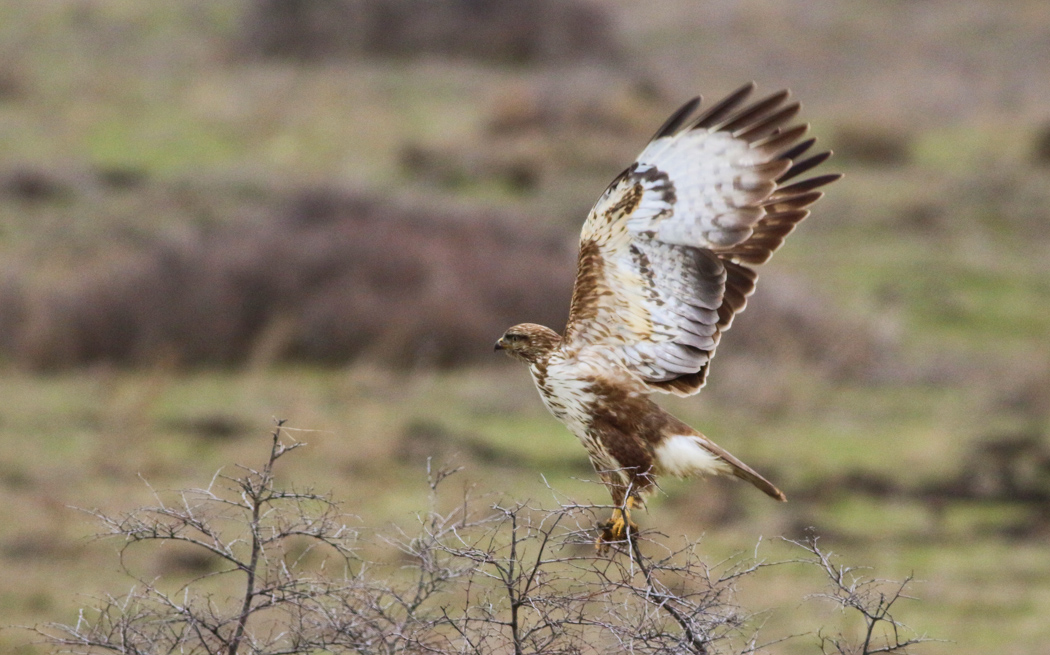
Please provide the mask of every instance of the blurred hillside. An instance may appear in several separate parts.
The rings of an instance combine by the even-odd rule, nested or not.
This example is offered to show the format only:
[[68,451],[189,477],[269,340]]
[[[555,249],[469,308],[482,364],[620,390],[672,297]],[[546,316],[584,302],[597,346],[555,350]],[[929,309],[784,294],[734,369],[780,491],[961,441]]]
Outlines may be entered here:
[[[540,470],[566,493],[591,494],[583,452],[541,408],[523,370],[492,355],[492,343],[507,325],[531,320],[560,327],[567,312],[578,229],[591,204],[679,102],[700,91],[708,102],[754,78],[762,91],[791,88],[821,145],[837,151],[826,169],[847,173],[765,268],[757,294],[724,340],[704,394],[667,405],[784,487],[793,502],[773,510],[737,486],[700,482],[668,486],[645,523],[699,536],[713,554],[751,548],[758,534],[797,534],[811,525],[858,559],[932,581],[916,626],[955,642],[923,652],[1037,652],[1047,641],[1050,424],[1050,6],[1045,1],[783,2],[433,0],[425,14],[410,0],[184,0],[173,4],[122,0],[0,0],[0,411],[0,486],[12,500],[0,512],[0,572],[14,582],[0,593],[2,624],[70,617],[78,602],[67,590],[119,589],[108,547],[82,540],[92,527],[66,506],[126,507],[148,493],[138,475],[166,488],[203,485],[217,469],[252,451],[274,413],[315,434],[299,475],[346,498],[369,498],[353,510],[370,522],[402,520],[426,494],[418,474],[429,456],[467,461],[471,484],[527,497],[541,493]],[[156,563],[156,573],[188,573],[176,558]]]
[[[518,5],[484,2],[439,2],[424,21],[408,2],[302,2],[185,3],[162,11],[131,2],[45,2],[32,11],[7,4],[2,71],[4,160],[0,166],[0,208],[5,266],[0,277],[0,355],[25,367],[54,369],[100,362],[226,365],[252,359],[345,362],[366,354],[400,366],[477,361],[502,326],[530,318],[557,324],[564,311],[575,234],[588,206],[676,102],[699,88],[713,96],[747,78],[795,89],[823,141],[840,151],[834,165],[850,173],[804,235],[855,259],[830,265],[802,246],[789,253],[797,302],[824,293],[840,297],[800,312],[829,324],[866,310],[865,343],[925,336],[954,339],[952,323],[986,321],[985,337],[1010,343],[1049,326],[1022,306],[1045,270],[1032,271],[1019,290],[983,308],[1013,276],[1018,247],[1039,250],[1047,189],[1038,146],[1046,120],[1042,65],[1050,57],[1037,2],[1007,15],[990,5],[902,4],[878,10],[836,2],[797,12],[784,5],[662,3],[658,10],[571,2],[539,3],[523,25]],[[457,318],[451,332],[425,333],[435,303]],[[969,271],[945,279],[918,256],[943,256]],[[989,242],[1009,249],[1012,256],[976,261]],[[300,213],[326,213],[306,235]],[[811,270],[841,276],[825,284],[806,278]],[[420,231],[429,206],[436,206],[433,224]],[[449,35],[476,34],[483,48]],[[307,241],[324,240],[325,255]]]

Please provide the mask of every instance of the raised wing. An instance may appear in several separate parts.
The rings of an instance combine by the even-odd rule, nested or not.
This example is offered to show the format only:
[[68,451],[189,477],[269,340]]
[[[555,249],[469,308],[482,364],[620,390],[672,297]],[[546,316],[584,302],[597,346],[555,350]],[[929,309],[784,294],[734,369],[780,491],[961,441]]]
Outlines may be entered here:
[[627,367],[653,389],[689,396],[703,387],[708,365],[719,340],[754,289],[757,276],[749,266],[764,263],[808,212],[808,207],[823,195],[817,189],[841,176],[826,175],[786,184],[826,160],[830,151],[800,159],[816,140],[799,141],[808,129],[806,124],[787,126],[801,109],[798,103],[787,103],[788,91],[782,91],[745,106],[755,84],[746,85],[698,116],[699,97],[688,102],[663,125],[632,166],[618,176],[599,199],[583,226],[577,277],[563,343],[565,349],[597,348]]

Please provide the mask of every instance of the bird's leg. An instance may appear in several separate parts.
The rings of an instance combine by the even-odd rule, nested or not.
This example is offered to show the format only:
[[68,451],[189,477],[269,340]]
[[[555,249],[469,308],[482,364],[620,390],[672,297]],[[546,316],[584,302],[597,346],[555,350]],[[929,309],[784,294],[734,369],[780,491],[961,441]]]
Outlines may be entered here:
[[602,531],[596,542],[596,548],[600,554],[606,554],[612,542],[623,542],[633,537],[639,530],[638,526],[630,519],[630,510],[636,506],[636,499],[632,496],[628,496],[622,507],[614,509],[610,520],[601,526]]

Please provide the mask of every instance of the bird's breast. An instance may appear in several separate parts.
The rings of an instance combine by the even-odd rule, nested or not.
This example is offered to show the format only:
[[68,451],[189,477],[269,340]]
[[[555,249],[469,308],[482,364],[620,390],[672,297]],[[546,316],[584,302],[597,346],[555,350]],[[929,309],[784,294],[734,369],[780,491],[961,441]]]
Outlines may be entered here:
[[593,380],[572,363],[558,361],[552,361],[544,364],[530,367],[534,381],[544,404],[551,413],[568,427],[571,432],[579,438],[583,439],[590,421],[591,409],[595,400],[595,396],[592,390]]

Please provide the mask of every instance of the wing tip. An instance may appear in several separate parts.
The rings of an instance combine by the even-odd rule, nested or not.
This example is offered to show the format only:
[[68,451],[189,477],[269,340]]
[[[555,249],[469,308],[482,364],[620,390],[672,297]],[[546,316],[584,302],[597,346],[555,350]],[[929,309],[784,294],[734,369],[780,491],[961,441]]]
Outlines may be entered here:
[[690,124],[689,129],[709,128],[719,123],[735,110],[758,87],[754,81],[750,81],[731,93],[701,114]]
[[702,95],[697,95],[682,104],[664,123],[649,141],[651,142],[664,137],[670,136],[677,132],[689,119],[692,114],[699,108],[702,102]]

